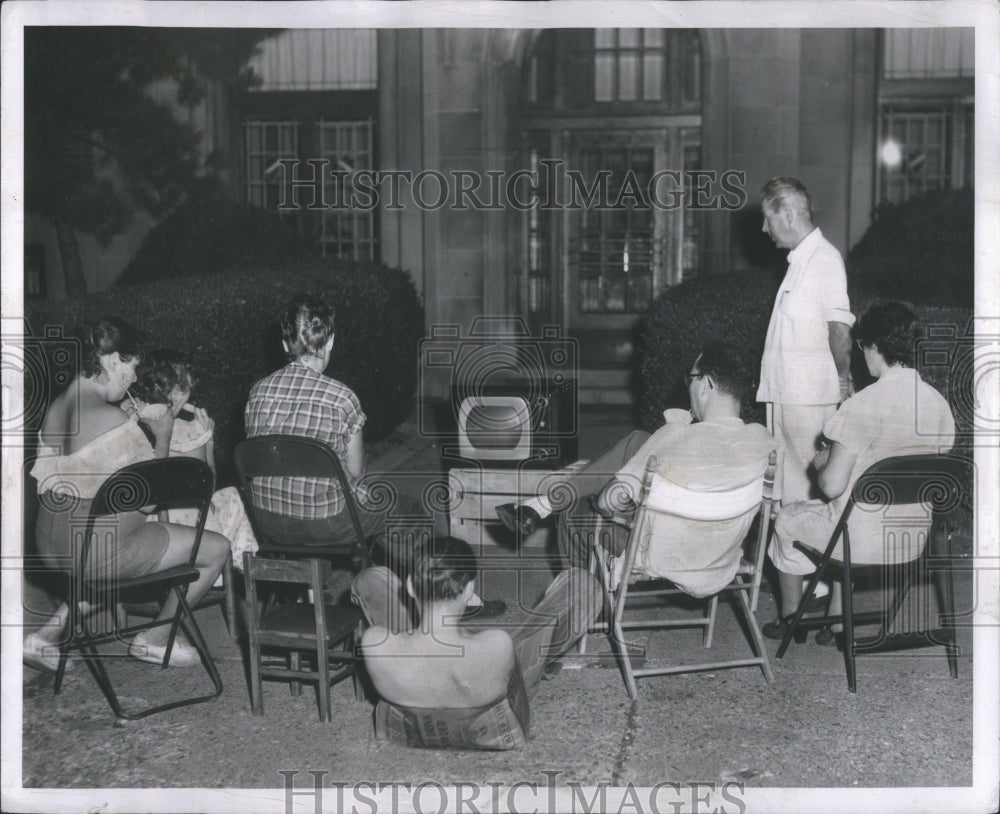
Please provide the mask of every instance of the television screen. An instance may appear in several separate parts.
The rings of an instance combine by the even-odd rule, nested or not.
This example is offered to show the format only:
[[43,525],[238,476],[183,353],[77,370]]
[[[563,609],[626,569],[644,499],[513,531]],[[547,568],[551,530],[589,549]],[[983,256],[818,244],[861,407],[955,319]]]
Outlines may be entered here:
[[465,397],[460,406],[458,420],[459,455],[464,458],[483,460],[521,461],[530,457],[532,445],[531,414],[529,404],[524,397],[509,395],[481,395]]

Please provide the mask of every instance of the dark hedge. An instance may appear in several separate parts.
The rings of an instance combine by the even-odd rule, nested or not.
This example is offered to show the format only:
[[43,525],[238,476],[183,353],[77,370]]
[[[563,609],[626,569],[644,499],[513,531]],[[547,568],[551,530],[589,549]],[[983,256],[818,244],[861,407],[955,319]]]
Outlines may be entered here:
[[413,411],[417,377],[417,344],[423,333],[423,310],[409,275],[399,270],[339,262],[335,268],[325,261],[296,266],[280,265],[172,279],[121,287],[76,301],[37,301],[26,304],[28,327],[35,336],[44,336],[47,326],[56,326],[68,332],[104,313],[120,315],[142,331],[148,344],[170,346],[191,353],[201,374],[193,402],[205,408],[216,421],[216,455],[221,483],[231,479],[231,454],[236,443],[243,438],[243,411],[250,386],[258,379],[284,364],[277,318],[281,306],[297,291],[321,293],[338,311],[334,354],[326,373],[346,383],[356,392],[368,417],[365,429],[366,441],[376,441],[386,436]]
[[846,258],[850,286],[858,295],[972,307],[974,291],[974,247],[973,243],[974,207],[972,190],[936,190],[909,199],[904,202],[882,204],[876,209],[871,225]]
[[[664,408],[689,406],[683,378],[702,346],[713,340],[733,342],[748,351],[753,381],[758,381],[760,359],[770,315],[780,278],[765,272],[747,272],[730,276],[706,277],[683,283],[664,292],[653,305],[639,335],[639,421],[644,429],[651,430],[661,426]],[[946,367],[920,363],[919,367],[922,377],[949,397],[960,430],[971,429],[969,377],[962,376],[962,392],[951,392],[956,373]],[[935,326],[936,336],[946,330],[954,333],[960,346],[972,314],[971,308],[918,305],[911,301],[925,326]],[[852,311],[859,313],[875,299],[888,299],[850,290]],[[856,350],[852,368],[856,384],[861,387],[869,379],[862,358]],[[753,404],[752,394],[743,418],[764,422],[763,407]],[[925,359],[950,358],[939,354],[925,354]],[[943,346],[948,340],[940,340],[934,346]]]
[[319,259],[318,244],[299,235],[294,222],[263,209],[230,201],[209,181],[161,221],[149,232],[138,251],[120,275],[116,285],[133,285],[158,280],[256,268],[293,267]]

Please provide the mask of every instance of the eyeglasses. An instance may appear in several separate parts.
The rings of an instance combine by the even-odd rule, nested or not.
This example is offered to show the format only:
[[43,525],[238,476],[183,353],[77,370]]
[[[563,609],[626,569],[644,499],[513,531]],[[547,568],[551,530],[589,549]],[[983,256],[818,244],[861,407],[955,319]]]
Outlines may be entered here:
[[703,373],[685,373],[684,376],[685,383],[688,388],[694,380],[703,378],[707,374]]

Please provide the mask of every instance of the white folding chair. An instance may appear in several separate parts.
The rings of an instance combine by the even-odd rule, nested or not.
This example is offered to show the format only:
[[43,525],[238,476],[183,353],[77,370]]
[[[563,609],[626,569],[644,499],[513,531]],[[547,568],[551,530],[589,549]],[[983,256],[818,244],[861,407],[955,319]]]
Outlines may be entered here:
[[[776,453],[772,452],[763,476],[739,488],[722,492],[702,492],[685,489],[657,475],[657,456],[649,456],[635,514],[630,518],[605,518],[596,525],[591,541],[591,569],[597,571],[604,593],[608,618],[591,629],[606,631],[614,648],[630,697],[637,699],[635,678],[759,665],[768,684],[774,679],[762,636],[753,613],[759,593],[764,554],[771,526],[771,512]],[[689,593],[678,587],[659,587],[637,569],[637,557],[642,543],[670,545],[672,541],[652,539],[657,515],[707,522],[744,521],[731,524],[739,530],[733,535],[732,546],[742,548],[748,525],[759,512],[759,524],[754,546],[747,557],[742,557],[731,582],[715,593],[703,598],[708,605],[702,618],[647,618],[651,608],[643,606],[643,618],[625,617],[629,600],[670,597]],[[635,668],[626,645],[624,630],[703,627],[703,646],[711,648],[719,596],[726,591],[737,596],[736,606],[749,631],[755,657],[691,664]],[[603,523],[623,524],[629,531],[627,547],[621,557],[614,557],[601,541],[610,533]]]

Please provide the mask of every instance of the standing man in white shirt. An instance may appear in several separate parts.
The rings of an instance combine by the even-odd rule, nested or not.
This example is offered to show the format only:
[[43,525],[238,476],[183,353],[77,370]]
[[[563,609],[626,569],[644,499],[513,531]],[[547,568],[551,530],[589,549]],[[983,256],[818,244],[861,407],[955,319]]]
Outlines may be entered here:
[[761,194],[763,229],[779,249],[789,249],[787,271],[778,291],[766,336],[757,400],[766,403],[768,427],[784,446],[784,463],[780,495],[783,504],[810,498],[811,484],[809,470],[825,422],[853,391],[850,370],[851,347],[850,330],[855,320],[848,301],[845,266],[838,250],[822,236],[821,230],[813,224],[812,202],[806,187],[795,178],[777,176],[766,183]]

